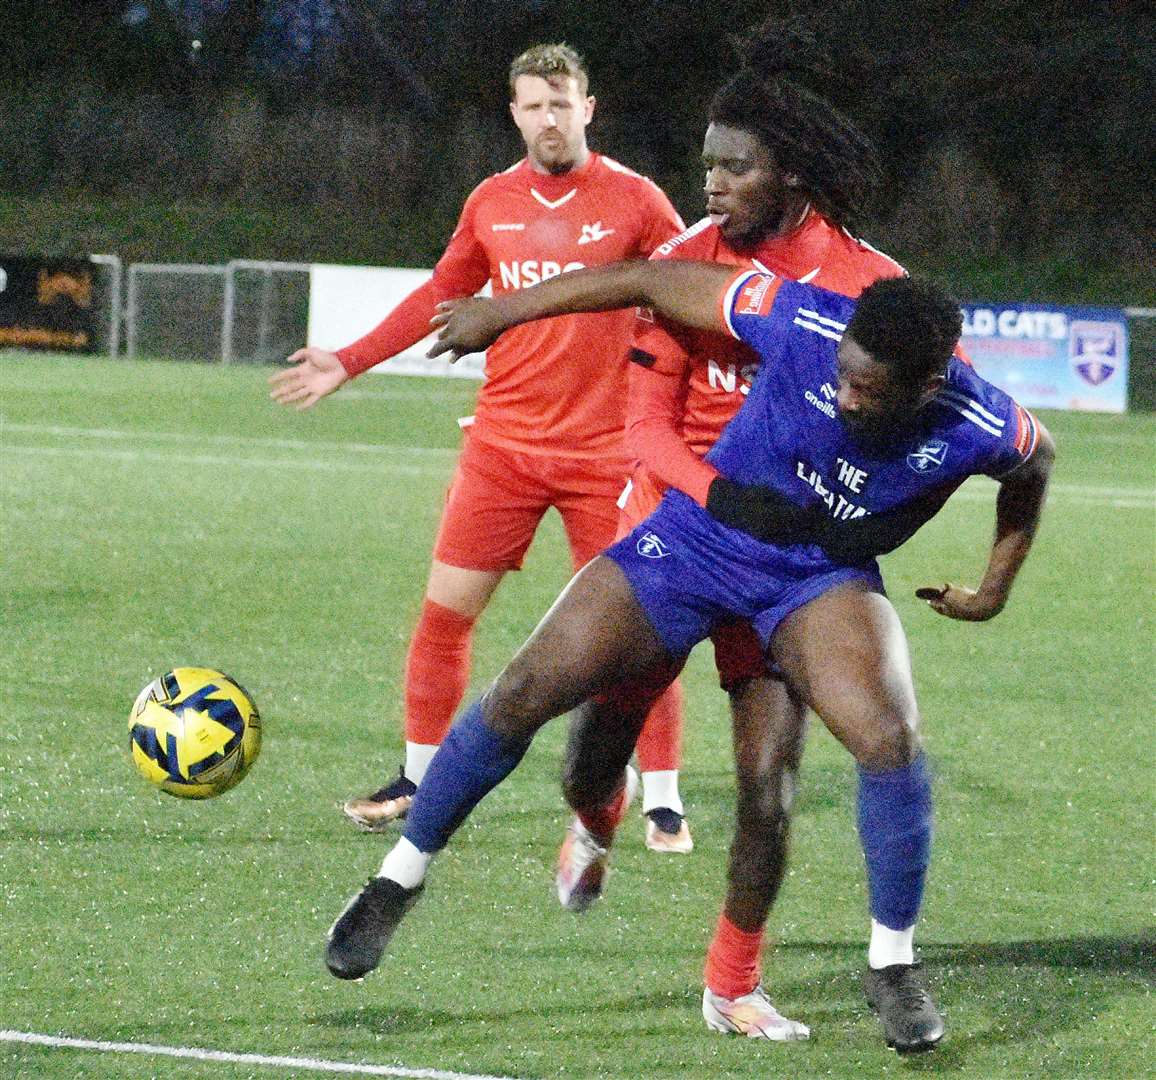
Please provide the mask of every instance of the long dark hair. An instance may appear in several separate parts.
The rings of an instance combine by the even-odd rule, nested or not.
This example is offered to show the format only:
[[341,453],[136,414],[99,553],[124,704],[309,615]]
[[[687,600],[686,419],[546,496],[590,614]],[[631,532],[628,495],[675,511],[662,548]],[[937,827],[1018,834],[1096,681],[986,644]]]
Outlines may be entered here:
[[814,88],[832,84],[838,77],[830,61],[804,23],[769,20],[736,43],[743,63],[738,71],[715,95],[710,108],[710,121],[751,132],[767,147],[781,173],[798,178],[798,184],[820,211],[837,225],[844,225],[861,212],[865,201],[879,180],[879,168],[873,143],[857,126]]

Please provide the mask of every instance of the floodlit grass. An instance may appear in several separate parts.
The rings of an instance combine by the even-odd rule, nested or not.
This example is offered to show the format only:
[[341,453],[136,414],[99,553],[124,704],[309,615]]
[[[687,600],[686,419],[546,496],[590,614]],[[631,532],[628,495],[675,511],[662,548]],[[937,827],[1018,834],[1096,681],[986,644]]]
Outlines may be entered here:
[[[426,896],[399,932],[380,971],[358,985],[335,982],[321,967],[322,937],[346,898],[378,864],[388,840],[351,831],[334,805],[391,775],[401,757],[399,672],[422,590],[442,493],[473,384],[369,376],[311,413],[296,415],[267,401],[264,370],[8,355],[0,360],[0,540],[5,608],[0,666],[0,1029],[523,1077],[892,1076],[914,1071],[957,1077],[1132,1077],[1152,1074],[1153,617],[1156,427],[1151,417],[1046,415],[1060,447],[1055,488],[1041,536],[1006,613],[986,626],[949,623],[912,598],[917,585],[977,579],[991,531],[993,485],[973,482],[884,571],[910,638],[928,745],[937,767],[938,836],[920,940],[950,1033],[936,1054],[907,1064],[887,1051],[859,990],[867,919],[849,758],[816,726],[804,765],[790,874],[771,924],[781,943],[764,964],[772,999],[814,1030],[809,1044],[767,1045],[709,1034],[698,1014],[702,957],[721,899],[733,802],[728,725],[707,650],[689,665],[685,795],[698,847],[688,859],[646,853],[638,819],[624,826],[606,902],[582,919],[557,909],[551,869],[566,818],[557,787],[562,724],[548,726],[513,777],[481,805],[432,872]],[[263,755],[241,787],[210,803],[184,803],[148,788],[126,762],[126,712],[142,684],[178,663],[223,667],[254,693],[267,724]],[[476,636],[474,689],[498,673],[567,579],[560,527],[550,516],[523,572],[505,582]],[[0,1045],[0,1075],[27,1077],[226,1077],[294,1075],[293,1071]]]

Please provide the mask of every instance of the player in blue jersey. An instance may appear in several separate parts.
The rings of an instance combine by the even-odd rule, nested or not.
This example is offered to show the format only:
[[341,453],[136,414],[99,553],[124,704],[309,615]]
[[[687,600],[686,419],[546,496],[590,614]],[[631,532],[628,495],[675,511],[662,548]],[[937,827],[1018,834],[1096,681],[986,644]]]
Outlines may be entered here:
[[719,470],[704,507],[672,490],[652,516],[578,575],[489,691],[462,714],[431,765],[399,842],[331,929],[326,959],[335,976],[356,979],[376,967],[385,944],[421,891],[429,861],[482,797],[516,766],[536,731],[549,719],[593,698],[599,753],[585,758],[596,806],[613,802],[645,710],[625,710],[615,688],[662,686],[717,622],[738,616],[749,620],[790,686],[854,756],[859,768],[859,830],[866,858],[872,930],[864,988],[890,1043],[903,1053],[931,1049],[943,1035],[943,1022],[923,984],[912,943],[931,849],[931,783],[918,735],[919,720],[904,633],[884,590],[874,557],[906,540],[968,476],[982,472],[998,479],[995,538],[978,588],[951,585],[920,591],[935,611],[955,619],[987,620],[1002,610],[1039,523],[1053,454],[1050,437],[1030,414],[952,355],[961,328],[958,305],[934,286],[902,278],[876,282],[857,301],[767,274],[702,263],[627,263],[570,274],[500,301],[463,303],[462,313],[483,313],[464,329],[450,318],[440,349],[462,353],[485,345],[491,332],[545,314],[643,304],[692,327],[727,330],[759,352],[762,364],[747,401],[707,457]]

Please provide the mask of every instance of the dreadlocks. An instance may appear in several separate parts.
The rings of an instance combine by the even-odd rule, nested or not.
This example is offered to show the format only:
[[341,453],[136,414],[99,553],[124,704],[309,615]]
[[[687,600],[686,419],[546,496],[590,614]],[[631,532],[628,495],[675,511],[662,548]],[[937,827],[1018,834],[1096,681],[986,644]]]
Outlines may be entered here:
[[740,45],[744,65],[716,94],[710,107],[710,122],[752,132],[766,147],[783,174],[795,176],[815,206],[836,225],[843,225],[859,211],[879,177],[874,148],[868,138],[827,100],[807,86],[828,84],[837,77],[812,35],[799,24],[786,24],[769,20]]

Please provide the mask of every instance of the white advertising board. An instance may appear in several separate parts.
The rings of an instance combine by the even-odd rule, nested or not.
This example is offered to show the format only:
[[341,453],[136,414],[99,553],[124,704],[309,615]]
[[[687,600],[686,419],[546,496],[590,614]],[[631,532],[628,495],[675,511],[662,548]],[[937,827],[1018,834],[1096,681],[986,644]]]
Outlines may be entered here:
[[[427,270],[322,264],[312,264],[310,271],[310,290],[307,343],[327,349],[335,349],[348,345],[374,328],[407,295],[430,279],[431,271]],[[481,354],[466,357],[452,365],[441,357],[430,361],[425,354],[433,340],[432,335],[371,370],[390,374],[433,375],[472,378],[482,378],[484,358]]]

